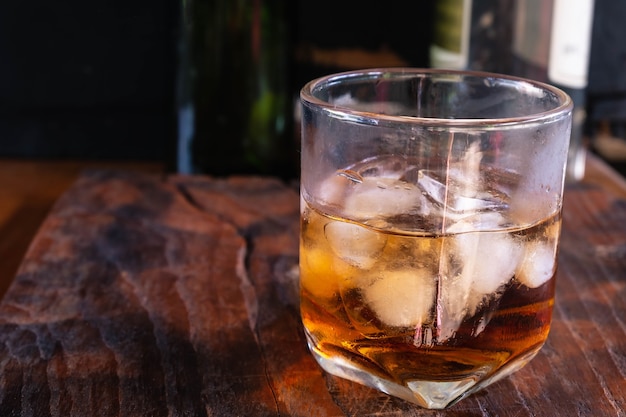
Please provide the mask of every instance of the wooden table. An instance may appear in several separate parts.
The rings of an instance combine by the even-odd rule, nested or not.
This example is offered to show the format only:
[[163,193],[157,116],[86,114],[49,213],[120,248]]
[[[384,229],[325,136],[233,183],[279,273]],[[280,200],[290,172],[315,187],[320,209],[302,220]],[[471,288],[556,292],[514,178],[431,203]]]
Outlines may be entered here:
[[[567,186],[554,318],[550,338],[538,356],[520,371],[444,411],[425,410],[354,383],[324,374],[307,351],[298,315],[297,283],[298,199],[296,188],[268,178],[231,178],[226,180],[158,175],[159,167],[144,166],[122,171],[92,170],[78,176],[82,163],[0,163],[0,244],[2,284],[6,288],[28,243],[33,241],[0,305],[0,416],[519,416],[626,416],[626,182],[599,160],[590,157],[585,182]],[[65,190],[48,216],[51,203]]]
[[0,159],[0,260],[0,296],[4,295],[8,286],[12,281],[18,267],[32,239],[54,203],[65,190],[70,187],[84,169],[116,169],[157,174],[163,172],[163,166],[157,163],[112,161],[108,162],[80,161],[18,160],[10,159]]

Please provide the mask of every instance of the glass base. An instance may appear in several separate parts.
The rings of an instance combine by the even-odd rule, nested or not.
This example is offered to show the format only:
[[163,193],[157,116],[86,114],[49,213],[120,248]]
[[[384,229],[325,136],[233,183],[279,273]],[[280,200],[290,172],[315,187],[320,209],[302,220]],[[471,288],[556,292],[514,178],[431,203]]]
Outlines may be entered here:
[[520,357],[494,372],[486,369],[473,373],[471,377],[452,381],[431,381],[419,380],[409,381],[404,385],[374,375],[362,369],[356,364],[347,360],[341,356],[331,357],[319,351],[307,336],[310,350],[318,363],[325,371],[333,375],[362,384],[428,409],[443,409],[452,405],[473,393],[519,370],[535,356],[540,347]]

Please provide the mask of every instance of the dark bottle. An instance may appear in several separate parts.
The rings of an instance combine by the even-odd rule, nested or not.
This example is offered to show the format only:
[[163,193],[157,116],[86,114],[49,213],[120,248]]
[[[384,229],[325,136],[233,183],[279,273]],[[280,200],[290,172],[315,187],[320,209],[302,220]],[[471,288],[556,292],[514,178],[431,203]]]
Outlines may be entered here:
[[589,60],[595,0],[517,0],[515,9],[514,33],[512,48],[512,74],[534,79],[552,84],[560,88],[570,95],[574,104],[571,135],[567,166],[567,181],[579,181],[584,177],[585,171],[586,147],[583,136],[583,127],[586,117],[586,108]]
[[293,102],[289,81],[290,57],[289,3],[282,0],[183,0],[178,87],[178,129],[175,168],[178,172],[221,176],[239,174],[275,175],[287,179],[296,176],[299,163],[292,124]]
[[567,179],[573,181],[581,180],[584,175],[586,149],[583,139],[583,124],[585,120],[586,90],[594,4],[595,0],[437,0],[435,11],[435,28],[433,44],[430,51],[431,66],[507,73],[552,84],[562,89],[572,97],[574,104],[572,130],[567,167]]
[[512,21],[514,16],[512,10],[515,0],[436,0],[435,0],[433,41],[430,48],[430,65],[435,68],[441,68],[484,71],[500,73],[511,73],[511,45],[513,32]]

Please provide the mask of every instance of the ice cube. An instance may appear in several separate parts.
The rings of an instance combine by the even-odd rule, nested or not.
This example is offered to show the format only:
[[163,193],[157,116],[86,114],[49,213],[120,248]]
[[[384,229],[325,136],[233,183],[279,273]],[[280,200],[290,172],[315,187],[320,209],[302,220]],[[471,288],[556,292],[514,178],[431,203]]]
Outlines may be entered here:
[[549,280],[553,275],[555,271],[556,248],[556,244],[551,242],[536,242],[527,245],[522,263],[516,273],[517,279],[524,285],[530,288],[537,288]]
[[317,197],[323,204],[327,205],[342,206],[345,197],[351,186],[355,185],[355,181],[347,176],[338,174],[330,176],[320,183],[317,193]]
[[[506,232],[475,232],[471,233],[460,234],[455,237],[457,254],[463,264],[461,274],[469,277],[472,283],[471,290],[480,296],[494,293],[512,278],[519,264],[523,254],[522,246]],[[469,306],[473,311],[473,306]]]
[[388,217],[396,215],[403,214],[413,211],[420,206],[421,194],[415,185],[406,182],[391,178],[364,177],[362,183],[354,187],[352,193],[346,198],[345,205],[346,212],[349,216],[361,219],[370,219],[380,217]]
[[426,269],[411,269],[409,270],[399,270],[385,271],[382,277],[374,281],[372,285],[366,288],[364,292],[364,299],[379,319],[387,326],[400,327],[414,327],[430,321],[430,315],[434,301],[436,284],[430,271]]
[[502,214],[495,212],[487,211],[489,212],[478,212],[471,214],[456,222],[452,219],[448,219],[449,221],[445,229],[446,232],[456,234],[464,233],[481,230],[496,230],[506,226],[507,222]]
[[437,204],[441,209],[446,211],[451,218],[456,219],[462,218],[469,213],[488,210],[495,211],[501,211],[508,208],[508,204],[503,200],[501,195],[481,190],[482,185],[481,181],[471,182],[464,178],[462,172],[449,171],[440,173],[435,171],[427,170],[420,170],[418,176],[418,185],[423,192],[432,202]]
[[418,172],[417,184],[422,192],[438,210],[445,230],[456,222],[473,215],[491,212],[502,212],[508,210],[508,196],[504,191],[493,187],[493,181],[489,181],[489,176],[480,172],[483,154],[480,150],[479,142],[473,142],[465,151],[461,158],[437,169],[423,169]]
[[358,174],[361,178],[368,177],[385,178],[397,180],[402,178],[406,171],[414,168],[410,161],[403,157],[392,155],[382,155],[365,159],[354,165],[349,169],[347,170]]
[[301,279],[301,286],[318,298],[328,298],[333,296],[339,292],[336,276],[337,274],[333,267],[333,261],[329,253],[318,247],[312,246],[301,252],[300,261],[302,268],[308,271],[305,279]]
[[438,341],[443,342],[451,338],[460,326],[468,311],[468,301],[471,293],[472,279],[472,275],[461,273],[463,264],[456,253],[457,249],[453,238],[446,238],[442,247],[441,262],[439,274],[440,284],[438,288],[437,305],[436,309],[437,313],[436,337]]
[[512,278],[522,258],[523,250],[520,244],[504,232],[473,232],[459,234],[447,239],[443,247],[442,262],[440,273],[441,284],[439,290],[437,310],[438,314],[437,331],[438,342],[442,342],[452,338],[465,318],[475,315],[483,302],[488,299],[494,299],[499,296],[498,290]]
[[375,232],[359,225],[352,223],[333,221],[326,224],[324,231],[327,240],[333,252],[340,258],[351,265],[361,268],[369,268],[373,266],[386,244],[388,237],[384,234]]

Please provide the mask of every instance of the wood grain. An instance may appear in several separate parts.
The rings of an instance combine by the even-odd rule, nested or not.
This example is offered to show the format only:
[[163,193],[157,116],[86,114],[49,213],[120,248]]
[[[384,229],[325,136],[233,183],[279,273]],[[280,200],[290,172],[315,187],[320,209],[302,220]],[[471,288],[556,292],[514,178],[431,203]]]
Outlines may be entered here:
[[360,385],[325,374],[308,354],[298,315],[297,268],[299,197],[295,188],[269,178],[210,179],[206,177],[164,176],[98,170],[85,173],[57,202],[34,239],[12,285],[0,305],[0,416],[626,416],[626,193],[620,193],[621,184],[605,187],[602,173],[584,183],[568,186],[565,199],[564,224],[559,262],[555,315],[550,338],[538,356],[524,369],[444,411],[428,411]]
[[156,173],[163,172],[162,164],[127,161],[93,161],[0,159],[0,260],[0,297],[4,294],[12,281],[30,243],[55,202],[65,190],[74,183],[82,171],[89,168],[105,169],[122,169],[127,171]]

